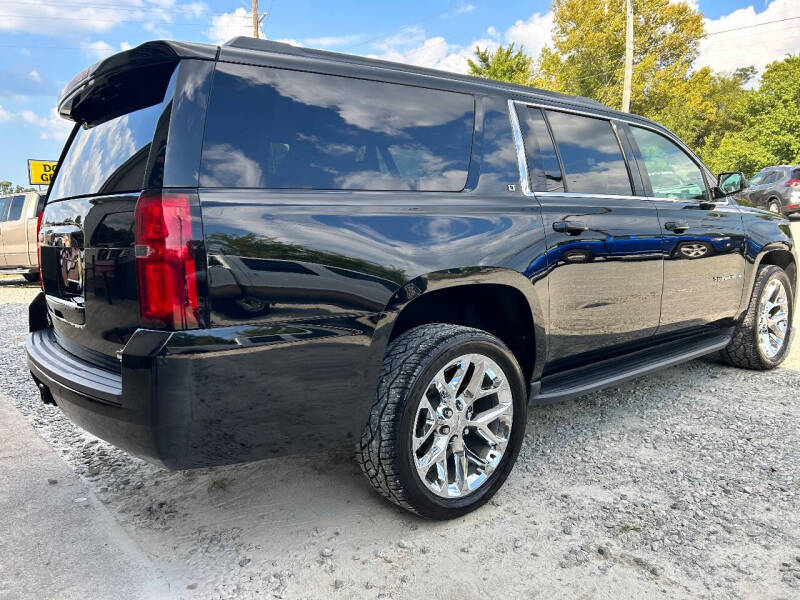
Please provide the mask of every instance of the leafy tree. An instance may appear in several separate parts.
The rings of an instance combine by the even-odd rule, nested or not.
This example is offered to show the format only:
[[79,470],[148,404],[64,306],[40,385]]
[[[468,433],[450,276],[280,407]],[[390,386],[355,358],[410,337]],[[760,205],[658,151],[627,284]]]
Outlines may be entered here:
[[744,100],[734,106],[729,119],[719,133],[710,139],[704,153],[710,167],[718,171],[735,169],[744,171],[749,176],[764,167],[777,164],[800,164],[800,112],[800,56],[790,56],[782,60],[774,62],[767,66],[761,78],[760,87],[744,94]]
[[508,47],[501,46],[493,53],[487,48],[483,49],[476,47],[474,51],[477,62],[468,58],[469,74],[479,77],[525,85],[531,83],[533,59],[524,53],[524,47],[516,49],[513,41]]
[[13,193],[22,193],[31,191],[35,191],[35,189],[31,187],[25,187],[18,185],[14,186],[11,181],[0,181],[0,195],[5,195]]
[[[621,106],[624,70],[626,13],[624,0],[554,0],[552,6],[554,17],[552,44],[544,48],[538,61],[534,85],[552,90],[591,97],[615,109]],[[632,81],[631,111],[640,114],[651,111],[654,106],[664,106],[666,98],[672,98],[675,81],[685,82],[690,79],[691,66],[697,55],[699,42],[704,34],[703,17],[685,3],[666,0],[637,0],[635,10],[634,37],[634,65]]]

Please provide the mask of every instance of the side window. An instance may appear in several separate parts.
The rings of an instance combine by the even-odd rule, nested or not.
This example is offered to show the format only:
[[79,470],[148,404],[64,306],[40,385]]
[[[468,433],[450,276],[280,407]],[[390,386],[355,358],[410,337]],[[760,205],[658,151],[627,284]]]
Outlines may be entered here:
[[651,184],[653,196],[658,197],[691,200],[704,200],[708,198],[708,193],[702,172],[695,162],[675,143],[663,136],[653,131],[634,126],[630,126],[635,141],[638,146]]
[[0,223],[8,219],[6,219],[8,204],[12,197],[0,197]]
[[218,63],[210,101],[202,157],[200,180],[202,187],[294,188],[328,190],[385,190],[460,191],[465,187],[470,160],[474,122],[474,101],[472,95],[389,83],[264,67]]
[[561,158],[566,180],[566,191],[572,193],[582,193],[620,195],[631,195],[632,189],[629,174],[616,136],[608,120],[553,111],[545,111],[550,124]]
[[782,173],[776,171],[769,173],[762,183],[767,184],[772,184],[776,182],[782,178]]
[[555,192],[564,191],[564,185],[563,178],[553,142],[541,110],[537,108],[522,106],[518,106],[517,110],[524,143],[531,190],[543,192]]
[[14,196],[11,200],[8,218],[7,221],[16,221],[20,219],[22,215],[22,212],[25,200],[25,195],[17,195],[19,196]]

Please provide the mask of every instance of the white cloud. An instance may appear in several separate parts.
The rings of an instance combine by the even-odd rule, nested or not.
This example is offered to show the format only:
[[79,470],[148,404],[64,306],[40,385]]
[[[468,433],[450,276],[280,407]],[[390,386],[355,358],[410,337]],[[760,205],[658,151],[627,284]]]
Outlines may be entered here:
[[147,31],[164,32],[163,24],[172,23],[175,18],[184,20],[201,17],[209,11],[204,2],[194,1],[184,4],[179,4],[174,0],[118,0],[113,3],[94,0],[71,0],[62,4],[48,0],[27,0],[23,3],[16,0],[0,0],[0,13],[3,17],[0,21],[0,30],[13,31],[22,31],[37,34],[69,37],[76,32],[85,33],[105,33],[126,22],[142,23]]
[[697,66],[709,66],[716,71],[731,71],[739,67],[753,65],[760,71],[769,63],[783,58],[790,53],[800,53],[800,20],[791,20],[774,23],[770,22],[799,16],[797,0],[774,0],[760,13],[751,5],[734,11],[717,19],[705,19],[706,31],[711,34],[701,41]]
[[32,70],[28,75],[31,79],[37,83],[41,84],[42,82],[42,78],[40,74],[35,70]]
[[364,37],[360,34],[351,34],[353,35],[332,36],[328,36],[309,38],[305,38],[303,41],[305,45],[324,48],[334,46],[340,46],[355,43]]
[[[60,117],[55,108],[51,109],[47,116],[43,117],[29,110],[25,110],[17,115],[4,110],[0,106],[0,122],[14,118],[21,118],[23,122],[33,126],[40,130],[40,138],[64,142],[72,128],[74,123]],[[4,113],[7,116],[3,118]]]
[[10,112],[2,107],[2,105],[0,105],[0,123],[9,121],[13,119],[14,115]]
[[[252,14],[244,8],[237,8],[231,13],[225,13],[211,17],[210,27],[204,32],[207,38],[216,44],[222,44],[237,36],[252,36],[253,31]],[[259,34],[263,37],[263,31],[259,30]]]
[[517,20],[507,31],[505,35],[507,42],[513,42],[518,46],[524,46],[526,53],[537,58],[541,51],[551,40],[551,32],[553,25],[553,15],[552,11],[545,14],[535,13],[527,20]]
[[473,4],[465,3],[458,6],[454,9],[441,15],[441,18],[446,19],[453,18],[463,14],[469,13],[475,10],[476,6]]
[[102,40],[98,40],[93,42],[85,42],[81,44],[81,49],[89,56],[99,60],[107,57],[114,53],[114,48],[108,43]]
[[501,36],[500,32],[494,25],[487,28],[485,37],[473,40],[467,45],[452,44],[442,37],[434,37],[426,38],[424,29],[420,27],[407,27],[373,45],[381,52],[370,56],[388,60],[460,73],[466,73],[468,69],[468,59],[473,57],[475,47],[495,50],[504,38],[506,43],[514,42],[518,46],[523,45],[526,52],[535,58],[541,50],[550,40],[553,21],[552,11],[545,14],[535,13],[527,20],[518,20]]
[[298,47],[303,47],[304,45],[303,43],[295,39],[291,38],[279,38],[281,39],[273,40],[278,42],[287,44]]
[[125,51],[129,50],[134,46],[127,41],[123,41],[121,42],[120,43],[120,50]]

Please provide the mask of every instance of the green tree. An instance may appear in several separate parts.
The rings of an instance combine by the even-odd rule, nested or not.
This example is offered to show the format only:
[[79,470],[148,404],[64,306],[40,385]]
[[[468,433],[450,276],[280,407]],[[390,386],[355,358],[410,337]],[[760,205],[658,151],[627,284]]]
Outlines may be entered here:
[[800,137],[797,133],[800,129],[800,56],[790,56],[766,66],[758,89],[746,92],[743,100],[734,106],[729,119],[715,136],[711,137],[703,153],[710,167],[716,170],[741,170],[750,176],[764,167],[777,164],[800,164]]
[[11,181],[0,181],[0,195],[5,195],[13,193],[22,193],[32,191],[36,191],[33,187],[25,187],[18,185],[14,186]]
[[474,51],[476,61],[468,58],[469,74],[479,77],[525,85],[531,82],[533,62],[532,58],[524,53],[524,47],[516,49],[513,41],[508,47],[500,46],[493,53],[487,48],[483,49],[476,47]]

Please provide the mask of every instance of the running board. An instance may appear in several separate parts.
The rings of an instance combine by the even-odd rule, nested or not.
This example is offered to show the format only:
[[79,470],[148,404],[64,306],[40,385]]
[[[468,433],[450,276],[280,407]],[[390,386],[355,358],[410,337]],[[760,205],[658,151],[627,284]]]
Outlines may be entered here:
[[673,341],[662,344],[620,357],[605,360],[587,367],[581,367],[544,377],[541,381],[532,384],[530,403],[535,404],[544,404],[561,401],[595,391],[607,387],[668,367],[695,359],[722,349],[728,345],[732,337],[732,331],[728,331]]

